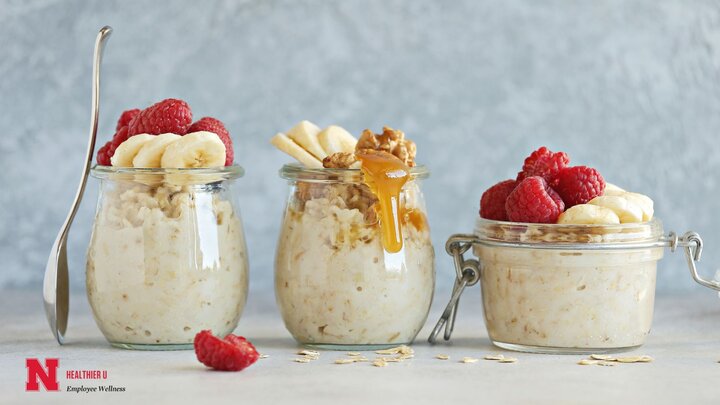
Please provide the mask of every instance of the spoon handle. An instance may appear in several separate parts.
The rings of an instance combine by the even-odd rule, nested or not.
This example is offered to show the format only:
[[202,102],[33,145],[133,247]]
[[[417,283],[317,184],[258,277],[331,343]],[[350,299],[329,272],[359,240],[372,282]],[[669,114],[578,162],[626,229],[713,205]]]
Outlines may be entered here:
[[69,293],[67,251],[67,239],[69,231],[83,196],[93,158],[97,134],[99,113],[100,79],[100,70],[102,57],[105,44],[112,32],[112,27],[105,26],[99,32],[96,38],[93,59],[92,106],[90,131],[83,172],[80,181],[71,209],[60,230],[52,248],[46,269],[43,286],[43,297],[46,314],[52,331],[59,344],[63,344],[66,330],[69,311]]
[[78,189],[76,193],[72,208],[65,222],[65,227],[69,228],[73,220],[79,206],[86,187],[87,180],[93,159],[97,135],[99,115],[100,79],[100,68],[105,44],[112,32],[111,26],[104,26],[99,32],[96,38],[93,61],[92,105],[90,131],[83,172]]

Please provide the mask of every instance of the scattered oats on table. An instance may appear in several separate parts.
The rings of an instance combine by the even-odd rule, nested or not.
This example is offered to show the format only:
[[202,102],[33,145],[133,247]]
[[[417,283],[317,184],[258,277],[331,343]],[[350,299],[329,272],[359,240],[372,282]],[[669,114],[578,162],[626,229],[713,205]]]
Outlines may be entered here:
[[595,365],[599,363],[599,361],[598,360],[590,359],[583,359],[578,362],[579,365]]
[[269,357],[269,355],[265,354],[260,354],[259,357],[259,359],[264,359]]
[[335,360],[335,364],[351,364],[356,362],[356,360],[351,358],[340,358]]
[[464,357],[459,361],[462,363],[475,363],[479,361],[479,359],[471,357]]
[[515,363],[519,360],[517,358],[509,357],[507,358],[503,358],[497,361],[500,363]]
[[402,345],[397,347],[387,349],[377,350],[375,352],[376,354],[385,355],[399,354],[406,355],[414,354],[414,350],[406,345]]
[[296,353],[299,355],[303,355],[308,356],[319,357],[320,355],[319,351],[303,349]]
[[617,357],[614,361],[621,363],[642,363],[651,362],[653,359],[649,356],[641,355],[643,356],[635,356]]
[[308,363],[312,361],[313,359],[306,357],[298,357],[293,359],[294,362],[303,363]]
[[374,360],[372,363],[373,366],[378,367],[386,367],[388,363],[384,360],[381,358]]
[[614,357],[609,355],[601,354],[591,354],[590,357],[591,359],[598,360],[610,361],[614,361],[617,359]]
[[435,356],[436,359],[443,360],[449,360],[449,355],[443,354],[439,354]]
[[501,360],[505,358],[502,354],[497,354],[499,355],[488,355],[484,356],[484,359],[487,360]]
[[353,357],[357,356],[361,356],[361,353],[359,352],[347,352],[348,357],[349,356],[353,356]]

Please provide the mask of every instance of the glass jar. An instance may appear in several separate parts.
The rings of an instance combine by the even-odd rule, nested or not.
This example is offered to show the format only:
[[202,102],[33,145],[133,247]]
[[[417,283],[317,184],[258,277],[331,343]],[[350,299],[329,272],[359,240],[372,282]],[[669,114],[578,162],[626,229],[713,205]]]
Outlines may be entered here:
[[[693,277],[700,283],[714,289],[720,289],[720,283],[701,279],[695,267],[695,261],[699,260],[702,242],[698,234],[690,232],[679,238],[674,233],[664,236],[661,221],[654,219],[648,222],[610,225],[573,225],[516,223],[496,221],[479,218],[473,235],[452,235],[445,247],[454,259],[458,276],[451,301],[429,340],[433,342],[444,323],[448,322],[445,338],[449,339],[454,320],[454,308],[464,288],[480,281],[485,321],[490,340],[497,346],[511,350],[544,353],[599,353],[630,350],[643,344],[651,328],[654,302],[657,264],[663,256],[664,248],[684,248]],[[478,260],[464,259],[463,255],[470,248]]]
[[87,255],[86,281],[88,298],[97,324],[104,335],[113,346],[130,349],[155,350],[192,349],[195,333],[208,328],[216,335],[223,336],[233,331],[237,325],[246,301],[248,286],[248,262],[241,218],[232,190],[233,181],[243,175],[243,169],[237,165],[216,169],[146,169],[97,166],[90,173],[101,181],[97,211]]
[[279,175],[289,181],[290,191],[280,232],[275,261],[275,287],[276,297],[286,328],[299,343],[315,347],[334,349],[373,349],[411,343],[426,321],[433,295],[435,279],[434,255],[420,182],[430,174],[424,166],[411,168],[410,178],[401,191],[399,202],[399,215],[403,246],[398,253],[390,253],[383,248],[375,197],[364,183],[359,169],[311,169],[292,164],[284,166]]

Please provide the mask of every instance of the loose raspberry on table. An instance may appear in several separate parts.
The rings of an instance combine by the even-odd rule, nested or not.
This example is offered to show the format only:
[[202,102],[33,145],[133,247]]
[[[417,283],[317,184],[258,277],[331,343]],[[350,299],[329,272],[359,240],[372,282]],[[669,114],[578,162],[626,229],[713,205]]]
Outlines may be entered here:
[[128,136],[132,136],[144,133],[155,135],[166,133],[172,133],[180,135],[186,134],[188,129],[192,123],[192,113],[188,104],[182,100],[174,99],[165,99],[143,110],[134,117],[128,124]]
[[557,184],[554,188],[563,200],[567,208],[580,204],[584,204],[596,197],[603,194],[605,187],[605,182],[602,176],[596,169],[584,166],[575,166],[561,170],[557,176]]
[[516,179],[518,183],[527,178],[533,176],[538,176],[543,177],[553,187],[556,183],[556,177],[559,171],[568,166],[570,160],[567,154],[563,152],[552,152],[544,146],[533,152],[525,160],[523,166]]
[[565,206],[563,201],[556,191],[549,186],[545,179],[539,176],[532,176],[526,178],[516,186],[516,188],[508,195],[505,206],[509,220],[516,222],[539,223],[555,223],[558,217],[564,210]]
[[207,330],[203,330],[196,335],[194,341],[194,346],[196,355],[199,361],[207,366],[217,370],[228,371],[239,371],[244,369],[256,362],[259,358],[259,354],[253,345],[243,337],[230,334],[224,340],[213,335],[211,331]]
[[232,165],[234,158],[234,153],[232,140],[229,133],[222,122],[212,117],[203,117],[190,126],[187,131],[189,133],[203,131],[211,132],[217,134],[225,146],[226,148],[226,157],[225,166]]
[[122,113],[117,123],[116,127],[116,131],[117,131],[124,127],[127,127],[129,123],[133,118],[139,114],[141,110],[139,109],[130,109],[132,110],[127,110]]
[[494,220],[504,221],[508,220],[507,212],[505,207],[505,203],[509,194],[514,190],[517,184],[516,180],[506,180],[496,184],[485,191],[482,195],[480,203],[480,215],[482,218]]

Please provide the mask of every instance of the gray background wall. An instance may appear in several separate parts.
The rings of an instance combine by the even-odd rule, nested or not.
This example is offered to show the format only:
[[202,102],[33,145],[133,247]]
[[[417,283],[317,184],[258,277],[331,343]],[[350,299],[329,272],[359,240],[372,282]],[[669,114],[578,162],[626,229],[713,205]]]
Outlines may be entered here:
[[[118,114],[127,107],[142,107],[166,97],[181,97],[193,105],[196,116],[213,115],[225,121],[236,143],[236,160],[248,170],[238,186],[251,256],[251,297],[272,295],[272,257],[286,190],[276,171],[288,158],[268,145],[269,137],[304,118],[322,125],[339,124],[357,134],[364,128],[379,129],[384,124],[400,128],[418,142],[419,158],[434,171],[425,188],[436,250],[441,301],[454,273],[441,246],[449,234],[471,230],[482,191],[500,179],[514,176],[525,155],[540,145],[569,152],[573,162],[597,167],[609,181],[652,196],[667,229],[700,231],[708,246],[701,265],[710,274],[720,263],[720,218],[718,214],[720,154],[720,4],[709,1],[454,1],[178,1],[173,2],[1,0],[0,5],[0,114],[4,128],[0,137],[0,286],[7,288],[36,288],[40,285],[48,251],[71,202],[83,156],[88,125],[92,45],[98,28],[107,23],[116,29],[105,56],[100,139],[111,137]],[[73,289],[83,290],[85,253],[97,194],[97,182],[92,180],[69,241]],[[682,256],[668,254],[660,266],[659,288],[666,291],[701,290],[689,278]]]

